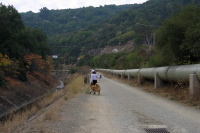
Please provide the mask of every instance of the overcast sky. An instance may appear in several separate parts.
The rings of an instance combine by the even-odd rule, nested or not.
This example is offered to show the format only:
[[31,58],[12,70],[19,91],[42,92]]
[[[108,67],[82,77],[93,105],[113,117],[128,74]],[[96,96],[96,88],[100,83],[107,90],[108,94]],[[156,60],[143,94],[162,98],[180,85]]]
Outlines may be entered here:
[[149,0],[1,0],[0,3],[4,4],[5,5],[13,5],[20,13],[23,12],[31,11],[35,12],[39,12],[40,9],[44,7],[47,7],[49,10],[54,9],[67,9],[72,8],[70,9],[85,7],[92,6],[96,7],[113,4],[117,5],[132,4],[138,3],[139,4],[143,3]]

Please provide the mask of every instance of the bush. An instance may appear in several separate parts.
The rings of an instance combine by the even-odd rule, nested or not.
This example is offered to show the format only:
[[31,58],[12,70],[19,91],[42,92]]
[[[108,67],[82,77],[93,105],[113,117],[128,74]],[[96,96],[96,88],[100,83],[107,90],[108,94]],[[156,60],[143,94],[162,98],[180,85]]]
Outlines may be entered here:
[[71,74],[73,74],[79,71],[78,70],[76,67],[71,67],[73,68],[70,68],[69,73]]

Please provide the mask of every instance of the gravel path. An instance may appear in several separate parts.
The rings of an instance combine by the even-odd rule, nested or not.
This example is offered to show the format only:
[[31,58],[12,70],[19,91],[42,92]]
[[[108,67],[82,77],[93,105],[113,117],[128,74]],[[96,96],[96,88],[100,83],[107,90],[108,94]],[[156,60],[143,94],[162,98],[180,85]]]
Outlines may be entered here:
[[51,122],[48,123],[48,131],[59,133],[145,133],[144,128],[150,125],[165,126],[170,133],[200,133],[200,111],[193,108],[166,99],[143,91],[138,88],[135,88],[125,84],[114,81],[105,77],[103,77],[100,82],[101,88],[102,88],[100,96],[87,94],[83,94],[66,102],[60,112],[61,117],[59,121]]

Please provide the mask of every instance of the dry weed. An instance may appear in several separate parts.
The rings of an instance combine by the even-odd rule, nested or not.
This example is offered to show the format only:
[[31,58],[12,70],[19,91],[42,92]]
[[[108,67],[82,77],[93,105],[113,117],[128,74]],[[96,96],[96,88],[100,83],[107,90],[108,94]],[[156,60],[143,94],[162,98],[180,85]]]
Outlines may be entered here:
[[16,128],[26,123],[29,118],[34,115],[38,112],[38,108],[35,106],[34,106],[30,108],[25,110],[25,111],[18,113],[17,113],[10,115],[8,119],[1,125],[0,126],[0,131],[8,133],[14,132],[12,131],[16,130]]
[[71,79],[71,81],[66,87],[68,88],[67,95],[66,97],[69,98],[71,98],[75,96],[80,93],[86,92],[88,87],[88,84],[84,84],[84,77],[83,75],[79,75],[75,74]]
[[[28,108],[21,112],[17,113],[14,114],[9,116],[9,117],[5,122],[0,125],[0,131],[8,133],[10,133],[17,129],[20,126],[25,124],[29,118],[30,118],[36,114],[40,112],[46,107],[52,103],[61,96],[63,95],[63,91],[59,91],[61,92],[51,94],[51,95],[46,96],[46,97],[39,101],[34,105],[33,106]],[[53,118],[53,115],[52,116]]]
[[19,122],[22,124],[27,120],[24,116],[21,116],[21,114],[15,114],[13,117],[13,115],[9,117],[9,120],[2,124],[0,128],[0,131],[3,132],[10,133],[18,126]]
[[[25,125],[25,124],[29,119],[30,118],[40,112],[43,112],[45,109],[47,107],[56,101],[57,101],[55,105],[50,108],[52,109],[50,109],[44,113],[42,119],[41,118],[40,122],[37,122],[33,125],[31,125],[32,129],[31,127],[28,132],[34,132],[47,133],[51,133],[48,131],[42,126],[45,122],[50,120],[55,121],[60,119],[59,111],[62,107],[65,101],[76,96],[76,95],[81,93],[86,92],[89,87],[89,85],[88,84],[84,84],[84,76],[75,74],[70,77],[71,80],[69,81],[67,86],[63,89],[47,96],[33,105],[30,109],[30,107],[25,110],[24,111],[17,114],[14,114],[8,118],[5,122],[0,125],[0,131],[3,132],[10,133],[16,131],[20,126]],[[64,97],[61,99],[59,98]]]
[[64,101],[65,100],[61,99],[55,104],[57,105],[54,106],[49,110],[45,113],[42,120],[44,121],[49,120],[56,121],[60,119],[60,115],[59,112],[61,108],[64,103]]
[[79,75],[74,75],[71,77],[71,81],[69,81],[67,86],[63,89],[67,91],[67,94],[62,98],[64,99],[59,99],[59,100],[56,104],[56,105],[46,111],[39,123],[41,123],[42,124],[38,124],[38,122],[35,124],[31,126],[33,127],[29,130],[27,131],[31,131],[32,129],[36,129],[41,132],[48,133],[50,133],[47,128],[45,130],[45,123],[47,122],[54,121],[52,122],[59,120],[61,117],[59,113],[60,109],[61,110],[63,103],[70,98],[72,98],[76,96],[77,94],[82,93],[86,90],[86,86],[83,81],[84,77],[85,76]]
[[57,91],[57,92],[47,96],[39,102],[38,102],[36,106],[39,108],[44,108],[53,103],[53,102],[66,94],[66,89],[61,89],[63,90]]
[[50,132],[43,121],[44,120],[38,120],[38,121],[33,124],[32,124],[30,128],[23,130],[25,131],[19,132],[22,133],[28,133],[26,132],[31,133],[53,133],[55,132]]

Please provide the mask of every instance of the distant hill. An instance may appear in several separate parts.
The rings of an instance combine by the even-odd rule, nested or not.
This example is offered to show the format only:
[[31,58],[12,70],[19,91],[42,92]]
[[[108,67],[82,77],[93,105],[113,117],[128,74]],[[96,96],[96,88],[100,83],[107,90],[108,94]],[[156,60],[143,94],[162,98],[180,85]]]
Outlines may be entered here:
[[46,8],[42,8],[39,13],[28,12],[21,14],[25,25],[33,27],[38,27],[44,30],[47,34],[49,38],[49,45],[52,46],[52,54],[57,54],[64,59],[66,63],[76,62],[77,57],[81,55],[87,55],[92,49],[103,48],[107,46],[124,45],[132,40],[132,44],[135,47],[139,46],[143,44],[152,45],[154,42],[154,32],[157,28],[163,24],[166,19],[173,16],[184,6],[191,4],[200,5],[200,0],[150,0],[142,4],[124,5],[117,6],[115,5],[109,5],[93,8],[95,7],[88,7],[77,9],[53,10],[49,10]]
[[45,7],[41,8],[39,13],[34,13],[30,11],[25,13],[21,13],[22,18],[27,26],[36,27],[43,29],[48,35],[64,34],[75,31],[78,31],[92,24],[97,24],[106,22],[106,21],[114,16],[115,16],[121,11],[126,10],[133,6],[134,5],[122,5],[118,6],[114,5],[104,5],[106,6],[95,7],[89,6],[91,7],[86,7],[75,9],[52,10],[49,10],[49,9]]

